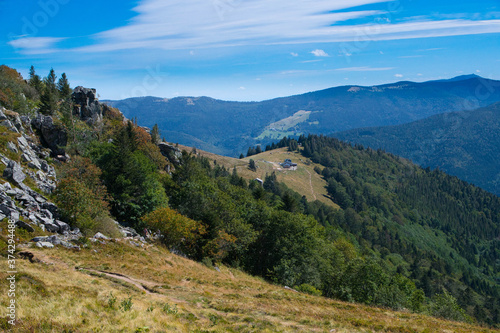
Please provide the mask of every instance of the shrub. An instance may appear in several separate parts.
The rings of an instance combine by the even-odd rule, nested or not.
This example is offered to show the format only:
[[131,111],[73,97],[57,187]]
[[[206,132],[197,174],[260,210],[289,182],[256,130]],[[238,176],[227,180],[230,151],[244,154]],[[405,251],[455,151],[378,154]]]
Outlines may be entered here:
[[306,293],[315,296],[321,296],[322,294],[322,292],[311,285],[306,283],[305,283],[298,286],[295,286],[294,289],[300,292]]
[[155,210],[142,218],[147,227],[153,230],[161,233],[161,240],[167,247],[180,250],[187,254],[192,254],[195,249],[196,241],[199,237],[201,235],[205,233],[205,227],[201,224],[180,214],[176,211],[168,207],[164,207]]

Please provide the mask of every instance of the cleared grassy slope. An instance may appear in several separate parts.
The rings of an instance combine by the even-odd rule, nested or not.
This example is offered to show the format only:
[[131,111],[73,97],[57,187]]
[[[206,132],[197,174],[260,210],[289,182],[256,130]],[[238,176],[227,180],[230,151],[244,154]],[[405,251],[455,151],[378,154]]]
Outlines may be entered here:
[[[284,183],[291,189],[303,195],[305,195],[308,201],[318,200],[333,207],[338,208],[339,206],[328,197],[326,189],[327,182],[313,170],[316,165],[322,169],[324,168],[320,165],[314,163],[297,152],[289,152],[287,147],[265,152],[241,159],[232,158],[215,154],[200,150],[196,151],[201,155],[206,157],[231,170],[236,167],[238,175],[248,180],[252,180],[256,178],[264,179],[267,173],[270,175],[274,170],[279,181]],[[286,159],[290,159],[298,165],[297,170],[282,170],[280,164]],[[250,158],[254,160],[257,167],[257,171],[253,171],[248,168]],[[190,152],[192,148],[180,145],[180,149]]]
[[[92,244],[80,251],[73,251],[62,248],[48,249],[29,249],[40,262],[31,263],[26,260],[17,259],[18,272],[17,290],[18,322],[12,330],[2,315],[0,330],[15,332],[359,332],[499,332],[466,324],[446,321],[425,316],[341,302],[291,291],[250,276],[236,269],[220,266],[220,271],[172,254],[161,246],[151,245],[141,248],[130,244],[128,240],[118,240]],[[129,311],[122,310],[120,304],[131,296],[132,306]],[[1,269],[0,282],[2,290],[7,290],[5,269]],[[113,277],[92,270],[122,274],[133,280],[126,282],[123,276]],[[0,306],[5,309],[8,297],[1,297]],[[2,222],[0,226],[4,236],[6,223]],[[117,300],[111,308],[110,303],[114,296]],[[5,254],[4,243],[0,241],[0,247]]]

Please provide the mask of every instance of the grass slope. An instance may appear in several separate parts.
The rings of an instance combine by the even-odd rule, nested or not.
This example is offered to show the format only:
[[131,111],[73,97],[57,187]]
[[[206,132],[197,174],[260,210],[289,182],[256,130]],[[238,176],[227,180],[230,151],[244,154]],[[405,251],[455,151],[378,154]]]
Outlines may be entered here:
[[[238,173],[238,175],[248,180],[253,180],[257,178],[264,180],[266,174],[270,174],[275,171],[279,182],[283,182],[291,189],[305,196],[308,201],[318,200],[333,207],[338,208],[339,206],[332,201],[329,197],[326,190],[327,182],[313,170],[316,165],[322,169],[321,165],[314,163],[297,152],[289,152],[287,147],[274,150],[265,152],[241,159],[234,158],[223,156],[200,150],[196,151],[201,155],[215,161],[220,165],[224,166],[231,171],[235,166]],[[282,170],[280,164],[286,159],[290,159],[298,165],[297,170]],[[248,168],[250,158],[254,160],[258,170],[253,171]],[[180,150],[190,151],[193,149],[185,146],[179,145]]]
[[[6,317],[0,318],[0,329],[8,332],[357,332],[499,332],[468,324],[446,321],[422,315],[346,303],[320,297],[299,293],[271,284],[232,268],[220,267],[220,272],[214,269],[173,254],[162,247],[153,245],[138,248],[125,239],[93,243],[79,251],[68,250],[63,248],[47,249],[29,248],[39,262],[33,262],[17,259],[17,323],[12,329],[6,322]],[[0,274],[1,290],[7,290],[6,272],[4,268]],[[6,233],[6,221],[0,223],[4,238]],[[2,296],[0,306],[6,307],[8,299]],[[127,301],[131,297],[131,308],[126,310]],[[6,253],[5,244],[1,241],[2,254]],[[29,239],[25,232],[19,239]]]

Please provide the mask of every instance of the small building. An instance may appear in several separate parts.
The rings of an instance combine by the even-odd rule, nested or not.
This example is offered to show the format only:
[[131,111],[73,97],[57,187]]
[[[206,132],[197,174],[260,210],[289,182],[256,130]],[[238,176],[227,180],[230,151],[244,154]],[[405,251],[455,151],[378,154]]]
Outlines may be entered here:
[[258,178],[255,178],[254,181],[256,181],[262,185],[264,184],[262,183],[264,183],[262,179]]
[[297,168],[297,164],[292,162],[292,160],[290,159],[285,159],[285,161],[280,165],[285,169],[296,170]]

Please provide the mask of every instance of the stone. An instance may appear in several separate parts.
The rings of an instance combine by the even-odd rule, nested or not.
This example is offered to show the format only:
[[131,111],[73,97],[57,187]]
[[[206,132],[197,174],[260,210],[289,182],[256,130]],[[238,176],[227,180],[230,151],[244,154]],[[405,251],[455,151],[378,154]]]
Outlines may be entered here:
[[56,219],[54,223],[58,226],[61,233],[69,232],[70,231],[70,227],[67,223],[57,220]]
[[48,242],[37,242],[36,245],[37,247],[42,248],[54,248],[54,245],[52,243]]
[[175,165],[180,165],[180,158],[182,157],[182,153],[181,150],[175,147],[164,142],[162,142],[158,144],[158,146],[162,155],[166,157],[169,161]]
[[13,161],[10,161],[7,166],[7,167],[4,171],[3,176],[7,179],[15,182],[16,184],[20,184],[26,177],[26,176],[22,170],[22,167],[17,163]]
[[96,89],[90,88],[85,88],[81,86],[77,86],[74,90],[71,96],[75,106],[74,107],[73,114],[78,115],[81,120],[86,121],[90,123],[94,123],[102,120],[102,115],[103,111],[102,104],[98,100],[96,94]]
[[33,159],[32,158],[29,154],[25,153],[24,152],[21,156],[21,160],[24,162],[29,162]]
[[106,236],[99,232],[97,232],[94,236],[93,238],[98,239],[109,240],[109,237]]
[[21,136],[17,138],[18,143],[19,147],[26,149],[30,147],[29,146],[28,142],[25,137]]
[[39,169],[41,169],[41,165],[37,158],[34,159],[28,163],[28,167],[35,169],[41,170]]
[[6,108],[1,107],[0,112],[0,121],[7,120],[7,118],[4,113],[5,109]]
[[65,151],[63,147],[65,147],[67,143],[67,133],[65,129],[61,126],[54,124],[52,116],[44,116],[40,114],[37,114],[37,117],[33,119],[31,123],[34,128],[40,131],[42,144],[50,148],[54,156],[60,155],[64,155]]
[[16,115],[14,121],[14,125],[19,132],[24,132],[23,124],[19,116],[20,115]]
[[27,223],[23,221],[19,220],[17,222],[16,220],[16,225],[20,228],[27,230],[29,232],[33,232],[35,231],[33,227]]
[[40,206],[44,209],[47,210],[51,213],[53,218],[58,219],[60,216],[58,208],[54,203],[49,202],[45,202]]
[[0,122],[0,126],[1,125],[5,127],[11,131],[16,133],[20,133],[19,132],[15,126],[13,125],[11,121],[7,119]]
[[41,162],[41,169],[45,172],[49,172],[50,168],[50,166],[47,161],[43,160]]
[[7,148],[11,151],[15,153],[18,153],[18,150],[16,146],[13,142],[9,141],[8,143],[7,141]]
[[59,231],[59,226],[51,222],[45,222],[44,224],[45,228],[47,231],[55,233]]

